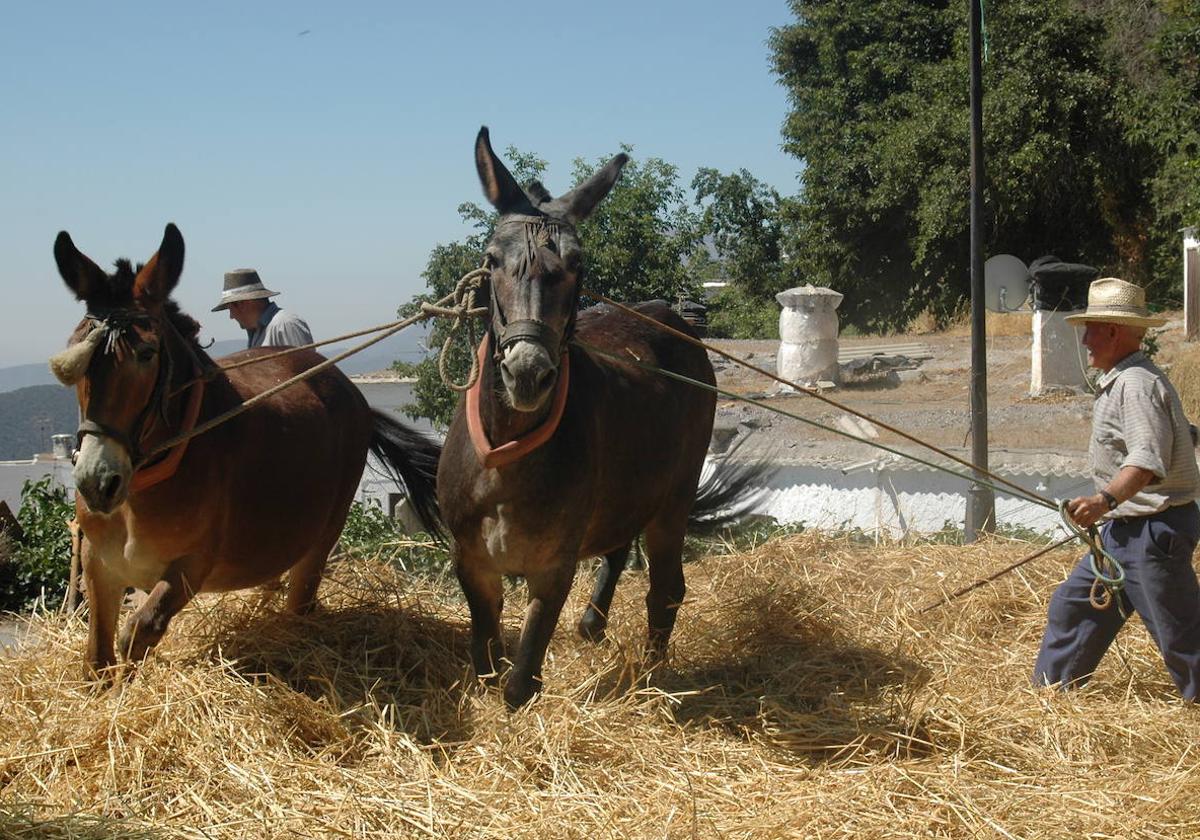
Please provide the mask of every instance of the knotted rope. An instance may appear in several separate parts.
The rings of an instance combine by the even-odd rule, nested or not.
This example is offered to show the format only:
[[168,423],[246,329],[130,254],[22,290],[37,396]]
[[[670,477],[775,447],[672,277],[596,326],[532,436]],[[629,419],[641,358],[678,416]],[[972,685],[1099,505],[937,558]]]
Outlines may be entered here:
[[[440,301],[436,304],[422,303],[420,309],[426,317],[445,317],[454,321],[439,353],[438,368],[443,383],[452,390],[460,393],[470,390],[478,379],[481,370],[475,353],[476,339],[474,329],[474,319],[486,316],[490,307],[476,305],[476,295],[482,288],[482,279],[490,276],[490,270],[484,265],[466,274],[458,281],[452,294],[453,302],[451,306],[442,306]],[[467,326],[468,354],[471,360],[471,367],[466,383],[456,384],[447,367],[452,344],[465,322]]]

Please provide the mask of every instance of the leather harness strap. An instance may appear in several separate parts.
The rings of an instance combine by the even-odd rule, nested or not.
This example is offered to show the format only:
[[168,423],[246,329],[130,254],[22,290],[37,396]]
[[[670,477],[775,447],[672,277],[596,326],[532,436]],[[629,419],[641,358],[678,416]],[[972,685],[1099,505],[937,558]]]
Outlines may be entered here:
[[[541,424],[521,437],[494,447],[488,438],[480,412],[483,377],[479,377],[466,394],[465,408],[469,434],[479,462],[485,468],[498,468],[516,462],[541,446],[553,436],[563,416],[569,387],[569,353],[564,349],[561,360],[556,388],[549,414]],[[478,348],[479,365],[485,365],[489,351],[490,335],[485,335]]]

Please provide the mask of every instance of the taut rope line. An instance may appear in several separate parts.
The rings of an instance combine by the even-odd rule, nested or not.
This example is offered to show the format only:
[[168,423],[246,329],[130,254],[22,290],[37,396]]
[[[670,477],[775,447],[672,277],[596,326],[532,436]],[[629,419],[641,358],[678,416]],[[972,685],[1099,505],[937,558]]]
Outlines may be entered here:
[[[815,389],[805,388],[634,310],[603,295],[584,289],[582,294],[603,302],[674,336],[727,359],[869,422],[971,469],[973,474],[967,475],[874,441],[870,441],[773,406],[677,374],[576,341],[580,345],[595,353],[676,379],[733,399],[743,401],[878,448],[960,478],[1002,492],[1006,492],[1058,511],[1071,536],[1035,553],[984,579],[976,582],[922,610],[926,611],[968,592],[1076,538],[1084,542],[1090,549],[1091,567],[1095,577],[1089,599],[1095,609],[1106,609],[1115,602],[1120,613],[1125,616],[1121,593],[1126,575],[1119,561],[1103,548],[1095,525],[1085,530],[1078,527],[1066,512],[1066,501],[1056,502],[1022,487],[918,438],[825,396]],[[981,480],[983,475],[1005,486],[1006,490],[989,481]]]
[[[587,296],[613,306],[674,336],[721,356],[782,384],[796,389],[800,392],[818,399],[834,407],[872,423],[888,431],[971,469],[976,474],[988,477],[1027,498],[1036,500],[1051,508],[1058,508],[1055,502],[994,474],[899,429],[825,396],[814,389],[806,388],[708,344],[694,337],[636,311],[605,296],[585,289],[581,292]],[[886,448],[879,444],[869,441],[864,441],[880,448]],[[973,476],[968,480],[984,484]],[[905,457],[913,457],[905,453],[898,453]]]
[[[411,325],[437,315],[462,319],[475,316],[463,306],[453,309],[444,309],[446,304],[456,300],[460,303],[465,295],[464,290],[477,280],[479,270],[474,270],[460,280],[454,292],[433,304],[422,304],[420,313],[387,326],[378,335],[316,365],[254,396],[235,407],[199,425],[187,432],[179,434],[161,443],[145,456],[147,460],[158,454],[207,431],[235,417],[274,395],[327,369],[338,362],[375,344]],[[248,363],[256,362],[343,339],[342,337],[287,350],[235,364],[221,370],[229,369]],[[378,331],[379,327],[358,332],[362,334]],[[473,301],[473,288],[467,300]]]
[[[635,358],[623,356],[594,346],[574,338],[573,342],[588,351],[621,363],[629,364],[714,393],[726,398],[749,403],[767,410],[856,441],[867,443],[872,446],[962,479],[973,482],[978,480],[973,476],[962,473],[950,468],[874,441],[866,441],[846,431],[829,426],[775,406],[704,383],[688,377],[647,364]],[[1053,509],[1058,509],[1054,503],[1042,500],[1037,494],[1015,485],[1015,491],[999,487],[987,481],[977,482],[998,491],[1021,496],[1034,503],[1042,504]]]

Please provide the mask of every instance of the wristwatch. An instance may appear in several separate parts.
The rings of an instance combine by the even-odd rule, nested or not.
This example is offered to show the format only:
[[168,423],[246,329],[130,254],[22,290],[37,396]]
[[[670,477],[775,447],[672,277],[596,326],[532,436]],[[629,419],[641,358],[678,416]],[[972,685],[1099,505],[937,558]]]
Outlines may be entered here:
[[1106,502],[1108,510],[1111,511],[1115,509],[1119,503],[1116,497],[1106,490],[1100,490],[1099,493]]

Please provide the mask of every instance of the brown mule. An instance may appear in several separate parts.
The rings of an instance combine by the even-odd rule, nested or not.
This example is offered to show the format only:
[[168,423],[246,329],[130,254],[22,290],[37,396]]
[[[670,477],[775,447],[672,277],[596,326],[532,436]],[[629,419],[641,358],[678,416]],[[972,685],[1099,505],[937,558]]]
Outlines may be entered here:
[[[75,296],[87,304],[87,315],[73,332],[68,349],[50,362],[59,379],[76,386],[83,419],[75,469],[77,518],[86,537],[82,559],[89,605],[87,663],[98,675],[116,663],[113,641],[123,591],[131,585],[148,591],[150,596],[127,620],[118,642],[121,653],[135,663],[162,637],[170,620],[196,593],[237,589],[268,582],[291,569],[287,609],[300,613],[311,610],[326,561],[340,534],[370,449],[403,481],[427,528],[437,531],[434,483],[439,446],[368,406],[358,389],[336,368],[326,369],[145,464],[142,457],[181,431],[215,417],[324,359],[310,349],[225,372],[219,371],[195,341],[200,326],[168,299],[182,271],[185,244],[176,226],[168,224],[158,253],[136,271],[123,259],[110,276],[77,250],[66,232],[58,234],[54,250],[60,274]],[[256,348],[229,358],[243,359],[278,351]]]
[[[472,615],[472,662],[479,677],[495,682],[503,654],[500,627],[504,575],[523,575],[528,584],[528,605],[518,649],[503,695],[510,708],[522,705],[539,690],[544,656],[581,557],[604,555],[593,595],[578,629],[587,639],[603,639],[613,592],[633,541],[644,532],[649,567],[648,652],[657,659],[665,652],[685,590],[681,553],[688,523],[737,503],[752,475],[720,476],[697,490],[714,419],[715,394],[598,355],[570,339],[714,385],[714,372],[704,350],[604,306],[576,314],[582,271],[582,251],[574,229],[611,189],[628,157],[619,155],[570,193],[553,200],[539,183],[523,191],[493,152],[485,128],[476,141],[476,163],[486,196],[502,214],[484,258],[491,271],[491,323],[481,351],[482,369],[476,393],[460,403],[443,448],[438,477],[439,508],[454,539],[453,560]],[[639,310],[681,331],[690,327],[662,301],[639,305]]]

